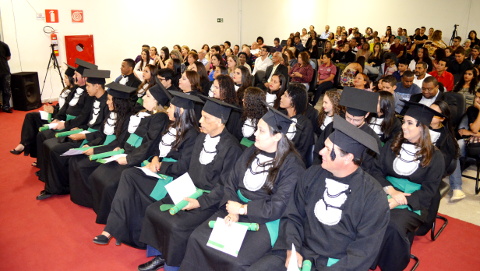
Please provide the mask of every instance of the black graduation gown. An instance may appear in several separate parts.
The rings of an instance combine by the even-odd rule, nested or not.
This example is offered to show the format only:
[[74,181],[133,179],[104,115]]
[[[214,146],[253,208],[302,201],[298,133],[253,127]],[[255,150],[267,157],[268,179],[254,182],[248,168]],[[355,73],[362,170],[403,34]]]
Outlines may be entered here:
[[223,196],[223,183],[228,177],[231,171],[234,167],[236,161],[241,154],[241,148],[236,138],[225,129],[217,136],[220,136],[220,140],[216,146],[216,152],[215,156],[211,162],[205,165],[200,163],[199,158],[204,147],[203,144],[207,134],[200,134],[197,138],[193,151],[188,172],[196,187],[205,190],[214,190],[210,193],[204,194],[197,199],[200,204],[200,208],[195,209],[188,211],[181,211],[172,216],[168,212],[160,212],[159,207],[163,204],[171,204],[172,202],[169,196],[147,207],[140,237],[140,241],[155,248],[161,252],[166,260],[166,263],[171,266],[179,266],[183,260],[188,239],[190,235],[198,226],[212,215],[216,211]]
[[[271,250],[271,237],[264,223],[276,220],[282,217],[297,182],[305,169],[300,157],[292,153],[288,154],[279,170],[271,195],[262,187],[266,179],[261,177],[257,179],[250,178],[245,179],[246,172],[252,169],[248,161],[257,150],[254,145],[245,150],[237,162],[225,186],[225,195],[222,201],[221,208],[211,217],[194,231],[190,236],[184,259],[181,266],[180,270],[233,270],[237,271],[246,269]],[[237,195],[237,189],[244,196],[249,199],[248,206],[248,214],[239,218],[239,222],[260,223],[259,232],[247,231],[246,235],[239,252],[238,257],[234,257],[228,254],[220,252],[206,245],[212,230],[208,225],[208,221],[212,220],[216,221],[217,217],[223,218],[228,215],[225,204],[230,200],[244,204]],[[273,158],[275,154],[258,153]],[[251,162],[256,164],[256,159]]]
[[[92,108],[95,97],[89,96],[86,90],[86,86],[76,86],[67,98],[68,102],[60,109],[56,116],[56,119],[65,121],[65,130],[69,130],[78,127],[78,128],[86,126],[87,122],[89,121]],[[36,142],[37,146],[37,165],[40,169],[40,180],[45,180],[45,173],[43,169],[45,168],[44,161],[45,154],[43,152],[43,142],[48,139],[54,138],[57,131],[55,130],[46,130],[37,134]],[[75,119],[67,120],[67,115],[75,116]]]
[[[139,87],[142,82],[137,78],[133,72],[132,73],[126,76],[121,75],[115,79],[115,82],[121,84],[123,84],[130,87],[137,88]],[[126,79],[124,79],[125,77]],[[126,82],[124,81],[126,80]]]
[[93,204],[93,208],[97,215],[96,223],[102,224],[106,224],[108,214],[110,213],[111,203],[115,195],[121,175],[123,170],[134,166],[140,166],[142,162],[152,156],[160,141],[163,133],[169,124],[169,120],[167,114],[163,113],[157,113],[143,119],[135,132],[139,136],[143,138],[141,145],[137,148],[127,143],[124,146],[127,161],[127,165],[121,165],[116,162],[112,162],[100,165],[89,177],[88,181],[92,188]]
[[[385,194],[374,178],[360,168],[348,176],[341,178],[336,177],[331,173],[317,165],[309,168],[298,182],[287,208],[286,215],[282,218],[281,233],[272,253],[259,261],[251,270],[281,270],[285,270],[286,250],[290,250],[293,244],[304,260],[311,260],[313,270],[369,270],[381,246],[383,235],[387,227],[389,219],[389,209]],[[327,267],[328,258],[340,260],[328,268]]]
[[315,132],[315,127],[318,126],[318,117],[319,113],[317,109],[315,109],[312,105],[308,104],[305,113],[305,115],[310,121]]
[[[79,205],[91,208],[93,207],[91,192],[91,187],[88,182],[88,178],[99,165],[101,164],[95,161],[91,161],[88,156],[82,155],[70,157],[69,164],[69,177],[70,197],[71,201]],[[128,132],[128,127],[131,116],[127,116],[127,118],[123,124],[119,135],[111,142],[103,146],[97,147],[93,149],[94,153],[95,154],[112,151],[117,147],[123,148],[130,134]],[[91,138],[88,143],[89,146],[96,146],[104,143],[107,136],[102,132],[105,126],[105,123],[101,130],[94,133],[88,134]]]
[[[453,136],[449,136],[449,132],[445,126],[442,126],[442,127],[438,129],[434,129],[430,128],[432,142],[442,153],[444,157],[445,163],[445,171],[448,168],[452,161],[452,160],[456,158],[458,152],[456,148]],[[434,133],[438,133],[436,140],[435,141],[432,137],[432,130]]]
[[[324,142],[330,135],[334,131],[333,126],[333,122],[327,125],[315,144],[314,153],[313,165],[317,165],[321,164],[321,157],[319,153],[324,147]],[[364,170],[372,175],[372,170],[375,166],[375,161],[380,159],[380,156],[370,150],[368,150],[363,153],[362,158],[361,166]],[[378,148],[381,149],[382,144],[378,136],[368,124],[364,123],[363,125],[358,128],[362,130],[373,137],[377,142]]]
[[[408,265],[411,245],[408,239],[408,235],[416,230],[425,220],[428,214],[428,209],[435,194],[438,193],[439,186],[444,172],[444,158],[440,150],[435,148],[430,164],[426,167],[422,167],[416,162],[402,163],[391,150],[392,141],[388,141],[381,149],[381,159],[378,159],[372,175],[379,181],[382,187],[392,185],[385,177],[388,176],[407,179],[411,182],[416,183],[421,185],[421,189],[406,197],[408,202],[408,206],[412,209],[421,211],[421,216],[407,209],[392,209],[390,215],[390,221],[384,239],[378,261],[378,264],[382,270],[402,270]],[[400,163],[396,168],[393,163]]]
[[297,125],[296,126],[296,130],[292,139],[292,135],[289,128],[289,130],[286,137],[291,138],[291,140],[295,146],[296,150],[298,151],[302,158],[304,162],[308,161],[309,152],[314,144],[314,136],[313,127],[311,121],[304,115],[299,114],[290,118],[296,121]]
[[[115,196],[112,202],[110,213],[104,230],[112,235],[118,241],[137,248],[145,248],[145,244],[139,241],[143,218],[147,207],[156,201],[150,195],[157,182],[158,178],[154,178],[146,175],[140,170],[136,168],[130,168],[123,171],[120,180]],[[187,172],[192,155],[193,147],[195,143],[198,132],[194,129],[189,129],[186,133],[184,138],[176,150],[173,149],[165,156],[177,160],[177,162],[162,162],[159,173],[167,175],[176,178]],[[154,155],[158,156],[159,152]]]
[[238,110],[232,110],[230,114],[229,118],[225,126],[228,131],[240,142],[243,137],[242,130],[242,126],[243,124],[241,120],[242,114],[242,112]]
[[[65,137],[62,138],[52,138],[43,142],[44,160],[45,158],[44,168],[42,168],[42,172],[44,172],[45,190],[50,193],[55,194],[68,194],[69,190],[68,175],[69,171],[68,166],[69,156],[59,156],[69,149],[79,147],[83,140],[73,141]],[[106,103],[107,99],[107,94],[106,92],[99,98],[95,98],[93,101],[94,105],[90,114],[87,124],[78,126],[80,128],[85,130],[90,129],[99,130],[108,116],[110,112]],[[93,140],[88,133],[85,138],[88,140]]]
[[[31,157],[36,158],[37,156],[37,144],[36,137],[39,132],[39,128],[46,124],[48,124],[48,120],[42,120],[41,117],[40,112],[31,112],[26,114],[22,127],[20,144],[24,145],[24,155],[26,156],[30,155]],[[62,93],[60,98],[65,99],[62,107],[68,106],[69,99],[68,98],[73,96],[68,95],[72,92],[71,89],[67,89]],[[57,114],[61,108],[58,104],[54,106],[54,111],[52,114],[52,119],[55,119]],[[62,98],[62,95],[66,97]]]
[[383,144],[390,140],[394,138],[397,133],[401,131],[401,121],[397,118],[394,119],[394,125],[392,131],[388,136],[381,131],[381,124],[380,119],[382,122],[384,118],[376,119],[378,118],[373,118],[370,120],[369,127],[376,133],[380,140]]

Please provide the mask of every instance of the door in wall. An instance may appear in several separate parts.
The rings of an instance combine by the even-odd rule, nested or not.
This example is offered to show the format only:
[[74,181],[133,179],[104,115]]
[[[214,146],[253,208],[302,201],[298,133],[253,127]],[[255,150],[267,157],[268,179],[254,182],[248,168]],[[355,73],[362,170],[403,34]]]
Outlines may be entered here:
[[70,36],[65,36],[65,41],[67,64],[75,67],[75,58],[79,58],[85,61],[95,64],[94,50],[93,41],[93,35],[74,35]]

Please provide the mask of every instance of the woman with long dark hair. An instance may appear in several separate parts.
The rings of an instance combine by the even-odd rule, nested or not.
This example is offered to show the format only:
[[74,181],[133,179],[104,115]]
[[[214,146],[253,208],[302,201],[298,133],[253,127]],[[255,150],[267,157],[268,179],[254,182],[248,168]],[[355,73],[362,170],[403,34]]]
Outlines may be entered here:
[[291,78],[291,82],[294,83],[300,83],[304,85],[308,91],[310,80],[311,82],[314,72],[313,68],[309,62],[309,56],[307,52],[301,52],[298,56],[297,60],[299,61],[292,67],[293,68],[289,71],[289,75]]
[[374,117],[372,113],[367,120],[367,122],[369,125],[378,136],[381,142],[385,143],[396,135],[401,129],[401,124],[400,120],[396,117],[395,112],[395,102],[393,94],[389,92],[385,91],[379,91],[379,99],[377,109],[377,113]]
[[197,72],[199,74],[200,78],[200,85],[202,90],[202,94],[207,94],[207,89],[208,91],[211,87],[212,82],[210,81],[209,81],[207,72],[205,67],[201,62],[195,61],[191,66],[191,70],[193,70]]
[[[9,152],[17,156],[23,152],[25,156],[29,155],[35,159],[37,156],[37,144],[36,138],[39,131],[39,128],[57,118],[57,114],[64,114],[69,105],[70,100],[73,98],[72,91],[75,85],[73,77],[76,69],[68,67],[64,74],[63,81],[65,83],[65,87],[61,92],[58,98],[58,103],[54,106],[47,104],[43,105],[43,111],[47,112],[49,115],[46,120],[42,117],[40,112],[31,112],[26,114],[23,122],[20,143],[13,149]],[[37,166],[36,162],[32,162],[32,166]],[[50,118],[50,121],[47,119]]]
[[[302,161],[286,134],[291,124],[290,118],[271,108],[258,122],[258,127],[255,144],[244,151],[236,163],[231,176],[226,182],[224,199],[219,210],[191,234],[181,268],[187,270],[192,270],[197,268],[201,270],[242,270],[246,269],[271,250],[276,241],[278,230],[279,221],[285,209],[294,187],[304,169]],[[206,245],[211,232],[209,224],[217,219],[222,217],[224,221],[216,222],[230,224],[235,222],[258,223],[260,230],[247,232],[237,257],[233,257],[225,253],[210,249]]]
[[453,90],[455,92],[462,94],[465,98],[466,104],[466,108],[473,105],[475,94],[478,88],[478,75],[477,70],[473,68],[466,69],[459,81],[455,86]]
[[322,106],[319,112],[317,121],[317,125],[314,126],[315,133],[319,136],[325,130],[326,126],[332,122],[334,115],[339,115],[343,117],[345,113],[345,108],[339,104],[340,99],[341,95],[337,90],[328,90],[323,97]]
[[[174,179],[187,172],[196,138],[199,132],[194,110],[194,103],[199,101],[198,97],[177,92],[171,91],[173,98],[167,111],[170,123],[163,135],[151,161],[141,168],[131,168],[124,171],[121,176],[119,186],[112,203],[112,207],[102,234],[94,238],[93,242],[102,245],[108,244],[112,235],[119,242],[138,248],[145,248],[145,244],[139,241],[139,237],[143,218],[147,207],[154,202],[162,198],[154,191],[159,189],[169,182],[166,178],[170,177]],[[159,175],[155,174],[162,174],[169,177]]]
[[268,105],[273,107],[277,110],[279,108],[280,100],[281,97],[285,91],[287,86],[287,79],[284,75],[280,74],[273,74],[270,81],[268,84],[266,95],[266,101]]
[[211,97],[213,97],[235,106],[239,104],[235,89],[235,85],[233,79],[229,76],[225,74],[219,74],[215,80],[212,85],[212,93]]
[[141,60],[136,64],[134,68],[134,72],[138,79],[140,79],[140,81],[143,81],[143,71],[147,64],[151,64],[153,65],[156,63],[150,57],[150,53],[148,49],[143,49],[141,53]]
[[147,64],[143,70],[143,81],[138,88],[137,94],[138,98],[137,102],[141,105],[143,101],[142,97],[147,93],[145,92],[156,84],[155,77],[157,73],[157,68],[156,66],[151,64]]
[[420,62],[425,62],[427,65],[427,72],[431,72],[433,69],[433,64],[431,59],[427,48],[423,47],[420,48],[418,48],[415,52],[417,53],[414,55],[414,59],[410,61],[409,68],[412,71],[416,70],[415,69],[416,64]]
[[210,71],[209,76],[210,81],[213,81],[214,79],[213,77],[216,67],[221,66],[226,66],[226,64],[224,60],[221,56],[220,54],[215,54],[211,56],[211,60],[210,61],[212,66]]
[[281,97],[280,103],[280,107],[286,111],[288,116],[296,125],[291,125],[289,130],[286,134],[287,138],[291,140],[305,162],[308,161],[309,150],[314,143],[313,129],[312,122],[305,115],[307,108],[307,93],[305,88],[302,84],[290,83],[287,89]]
[[265,105],[266,99],[264,91],[259,88],[255,87],[250,87],[246,89],[243,101],[243,110],[241,120],[243,124],[242,127],[242,133],[243,137],[240,143],[246,147],[250,147],[255,141],[255,137],[254,135],[257,130],[257,125],[262,116],[266,113],[267,109]]
[[480,45],[480,40],[477,36],[477,32],[475,30],[471,30],[468,35],[468,38],[466,38],[471,40],[471,46],[473,49],[473,46],[478,45]]
[[253,78],[251,74],[248,69],[244,66],[238,66],[235,70],[233,78],[233,80],[235,84],[235,88],[237,92],[237,97],[239,101],[242,101],[244,93],[244,92],[248,87],[252,86],[252,82]]
[[437,112],[422,104],[407,102],[408,108],[403,119],[402,130],[393,139],[384,145],[372,176],[379,181],[387,195],[390,209],[390,221],[385,234],[382,247],[379,254],[378,265],[383,270],[402,270],[407,266],[410,259],[410,244],[408,236],[414,232],[417,228],[425,222],[428,210],[433,199],[436,194],[444,173],[441,169],[445,169],[443,153],[433,145],[430,137],[429,126]]

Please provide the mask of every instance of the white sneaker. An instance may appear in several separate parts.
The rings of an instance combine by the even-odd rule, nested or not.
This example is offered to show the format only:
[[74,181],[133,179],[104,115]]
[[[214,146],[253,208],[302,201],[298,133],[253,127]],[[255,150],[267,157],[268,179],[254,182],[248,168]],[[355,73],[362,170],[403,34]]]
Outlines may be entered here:
[[450,200],[452,202],[461,200],[465,198],[466,196],[464,192],[460,189],[454,189],[453,192],[452,196]]

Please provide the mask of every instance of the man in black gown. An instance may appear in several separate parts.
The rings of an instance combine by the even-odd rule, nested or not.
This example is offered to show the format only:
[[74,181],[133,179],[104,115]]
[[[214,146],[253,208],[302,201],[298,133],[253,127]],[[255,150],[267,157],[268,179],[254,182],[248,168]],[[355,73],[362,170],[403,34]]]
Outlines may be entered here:
[[313,166],[308,169],[297,184],[282,221],[280,236],[272,252],[253,265],[250,270],[285,270],[292,256],[292,243],[295,247],[298,267],[302,266],[303,260],[309,260],[313,270],[323,270],[327,267],[337,270],[368,270],[376,258],[386,229],[389,221],[389,209],[385,194],[377,181],[362,169],[359,165],[363,152],[369,149],[377,153],[379,152],[375,139],[371,136],[350,124],[340,117],[335,115],[334,120],[335,131],[325,140],[325,146],[320,153],[323,157],[321,166]]

